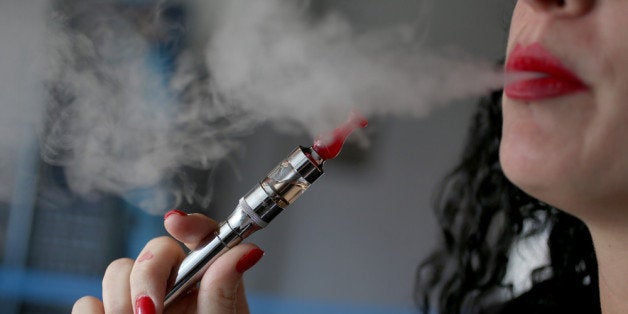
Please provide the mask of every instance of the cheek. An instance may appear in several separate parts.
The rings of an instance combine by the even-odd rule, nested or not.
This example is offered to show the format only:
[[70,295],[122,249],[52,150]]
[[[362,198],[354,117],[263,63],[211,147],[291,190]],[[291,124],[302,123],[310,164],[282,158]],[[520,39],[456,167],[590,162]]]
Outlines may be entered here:
[[511,40],[515,38],[521,39],[521,35],[525,33],[526,25],[530,25],[533,20],[533,16],[531,15],[527,6],[523,5],[521,1],[518,1],[513,12],[510,25],[509,33],[508,48],[509,52],[511,48],[511,44],[515,41]]
[[628,193],[628,82],[622,79],[623,83],[617,82],[619,88],[613,88],[609,82],[606,90],[600,90],[601,95],[599,105],[600,111],[594,125],[591,128],[586,142],[590,158],[588,163],[592,169],[591,176],[600,177],[601,181],[603,177],[605,181],[598,184],[612,186],[615,188],[622,188],[624,193]]
[[[595,175],[606,178],[606,182],[599,182],[600,184],[614,187],[624,193],[628,193],[628,52],[628,24],[628,20],[621,13],[623,9],[615,8],[615,12],[607,12],[609,18],[600,22],[599,27],[600,31],[596,58],[599,62],[595,72],[591,71],[595,79],[596,107],[596,121],[587,141],[590,148],[592,159],[590,163],[598,165]],[[623,13],[628,14],[628,2],[625,2]]]

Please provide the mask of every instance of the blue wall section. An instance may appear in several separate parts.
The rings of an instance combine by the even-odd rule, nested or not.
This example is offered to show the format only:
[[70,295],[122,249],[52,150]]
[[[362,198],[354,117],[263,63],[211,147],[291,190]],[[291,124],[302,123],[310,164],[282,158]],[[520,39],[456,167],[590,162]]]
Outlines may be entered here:
[[[101,296],[101,278],[74,275],[30,270],[24,270],[8,268],[0,268],[0,295],[6,298],[69,307],[79,298],[84,295]],[[418,313],[417,310],[381,305],[346,304],[311,300],[301,300],[285,298],[252,292],[248,294],[249,305],[252,313],[261,314],[291,314],[295,313],[306,314],[324,313],[329,314],[350,314],[354,313],[367,314],[383,314],[398,313],[403,314]]]
[[38,303],[44,303],[56,305],[70,305],[76,300],[82,296],[86,295],[101,296],[101,278],[81,276],[70,274],[65,274],[30,270],[6,268],[0,268],[0,295],[7,298]]

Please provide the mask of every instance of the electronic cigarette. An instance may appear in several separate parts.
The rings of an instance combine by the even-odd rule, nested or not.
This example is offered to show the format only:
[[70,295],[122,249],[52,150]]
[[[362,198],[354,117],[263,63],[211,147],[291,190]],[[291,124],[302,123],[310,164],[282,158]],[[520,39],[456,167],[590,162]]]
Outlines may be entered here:
[[367,121],[356,112],[352,112],[349,120],[329,134],[324,137],[319,137],[311,147],[298,147],[272,170],[246,194],[240,199],[235,209],[226,221],[222,222],[218,230],[204,243],[195,250],[189,253],[180,266],[173,288],[167,294],[165,300],[166,307],[181,294],[196,285],[210,265],[225,252],[236,245],[256,231],[265,227],[282,211],[294,202],[313,183],[324,173],[323,166],[326,160],[334,158],[338,155],[347,136],[357,127],[363,127],[367,126]]

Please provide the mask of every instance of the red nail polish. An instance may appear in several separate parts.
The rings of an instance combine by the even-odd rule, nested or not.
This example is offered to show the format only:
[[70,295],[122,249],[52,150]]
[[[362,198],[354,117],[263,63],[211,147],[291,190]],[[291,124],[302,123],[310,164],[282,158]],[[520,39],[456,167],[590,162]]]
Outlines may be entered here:
[[236,271],[240,273],[243,273],[255,265],[261,258],[264,254],[264,253],[265,252],[258,248],[255,248],[240,258],[240,259],[236,265]]
[[136,314],[155,314],[156,310],[154,304],[152,300],[149,296],[145,295],[143,295],[136,299],[135,306]]
[[169,210],[164,216],[164,220],[165,220],[170,216],[174,214],[182,216],[186,216],[188,215],[184,212],[179,210]]

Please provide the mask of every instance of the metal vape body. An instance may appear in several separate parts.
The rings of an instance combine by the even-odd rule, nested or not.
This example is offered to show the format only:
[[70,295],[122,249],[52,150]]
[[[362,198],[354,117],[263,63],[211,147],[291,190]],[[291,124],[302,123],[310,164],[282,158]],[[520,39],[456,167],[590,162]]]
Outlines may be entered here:
[[323,166],[324,160],[313,149],[300,146],[268,173],[266,177],[239,200],[238,204],[227,220],[221,223],[219,228],[209,240],[197,249],[189,253],[180,266],[174,286],[166,295],[165,302],[166,306],[181,294],[189,289],[199,281],[207,269],[218,257],[254,232],[265,227],[269,223],[284,209],[294,202],[311,184],[323,174]]

